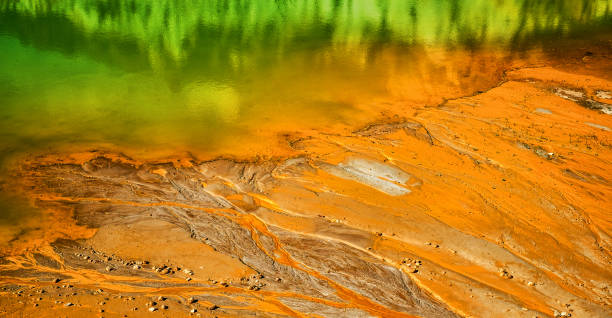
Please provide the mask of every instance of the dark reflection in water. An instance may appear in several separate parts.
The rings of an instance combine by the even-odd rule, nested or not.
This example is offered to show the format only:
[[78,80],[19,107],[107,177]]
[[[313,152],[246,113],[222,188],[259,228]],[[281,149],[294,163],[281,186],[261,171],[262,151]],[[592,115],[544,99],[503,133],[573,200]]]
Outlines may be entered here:
[[131,70],[182,65],[185,70],[189,59],[217,57],[205,61],[207,65],[222,65],[229,67],[236,62],[232,56],[256,52],[272,61],[296,51],[324,49],[333,46],[345,48],[358,46],[371,48],[381,45],[428,45],[476,49],[490,44],[509,48],[524,47],[590,30],[606,29],[610,27],[610,0],[515,0],[497,1],[475,0],[449,0],[413,1],[408,0],[320,1],[288,1],[202,0],[190,1],[162,0],[158,1],[126,0],[97,1],[93,0],[62,1],[48,0],[8,1],[1,3],[0,32],[19,38],[21,42],[42,49],[54,49],[66,54],[86,54],[96,59]]

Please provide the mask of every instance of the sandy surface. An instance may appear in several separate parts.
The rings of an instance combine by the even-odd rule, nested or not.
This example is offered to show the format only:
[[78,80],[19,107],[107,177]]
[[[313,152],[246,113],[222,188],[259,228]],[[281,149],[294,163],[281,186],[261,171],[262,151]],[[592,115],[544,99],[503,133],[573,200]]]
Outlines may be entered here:
[[[0,276],[0,315],[12,317],[90,317],[191,316],[214,317],[256,316],[337,317],[547,317],[551,316],[606,317],[612,315],[610,234],[612,230],[612,99],[612,64],[606,44],[589,54],[571,53],[556,60],[525,61],[507,66],[493,84],[461,97],[436,100],[416,94],[412,102],[383,103],[367,125],[351,126],[350,122],[336,132],[300,130],[276,135],[277,148],[269,154],[198,159],[191,157],[141,161],[119,153],[99,151],[39,155],[24,159],[15,170],[13,188],[43,212],[35,221],[39,226],[1,247]],[[394,85],[404,87],[412,85],[398,77]]]

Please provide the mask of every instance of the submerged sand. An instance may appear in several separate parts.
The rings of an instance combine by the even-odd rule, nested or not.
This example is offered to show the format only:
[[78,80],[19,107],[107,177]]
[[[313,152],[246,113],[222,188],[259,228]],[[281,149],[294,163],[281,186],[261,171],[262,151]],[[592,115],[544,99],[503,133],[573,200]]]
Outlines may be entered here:
[[549,316],[604,317],[612,315],[610,234],[612,230],[612,119],[611,115],[612,63],[606,53],[595,52],[555,62],[519,65],[504,70],[497,84],[467,96],[445,100],[432,106],[415,106],[401,103],[383,105],[386,110],[368,124],[335,133],[306,131],[279,134],[278,143],[283,150],[274,156],[217,157],[209,160],[185,157],[168,160],[137,160],[122,154],[101,151],[33,156],[22,162],[14,174],[14,188],[44,212],[34,221],[40,225],[2,248],[0,316],[137,317],[144,316],[383,317],[545,317]]

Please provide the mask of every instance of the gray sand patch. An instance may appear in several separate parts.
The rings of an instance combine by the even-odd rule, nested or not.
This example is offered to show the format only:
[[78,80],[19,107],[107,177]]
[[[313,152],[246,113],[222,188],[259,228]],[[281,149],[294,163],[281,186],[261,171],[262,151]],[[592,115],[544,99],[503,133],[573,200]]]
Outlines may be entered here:
[[612,130],[608,127],[601,125],[593,123],[587,122],[585,122],[585,124],[590,126],[593,127],[601,129],[605,131],[610,131]]

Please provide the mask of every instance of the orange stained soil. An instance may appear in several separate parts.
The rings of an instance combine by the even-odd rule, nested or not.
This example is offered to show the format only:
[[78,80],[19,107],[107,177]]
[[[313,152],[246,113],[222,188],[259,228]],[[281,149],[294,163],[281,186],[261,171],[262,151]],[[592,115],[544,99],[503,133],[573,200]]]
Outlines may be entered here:
[[[610,236],[612,232],[612,62],[606,45],[585,56],[572,51],[555,58],[540,52],[529,58],[486,64],[495,57],[453,56],[474,63],[464,63],[469,80],[449,76],[438,85],[399,76],[390,77],[390,99],[365,106],[355,123],[343,123],[320,130],[262,127],[259,137],[274,140],[254,154],[229,145],[226,153],[200,158],[179,155],[171,159],[135,159],[119,152],[97,151],[49,154],[24,158],[14,170],[11,187],[43,212],[34,221],[39,227],[1,245],[1,264],[0,316],[135,317],[174,316],[230,317],[254,315],[269,317],[570,317],[609,317],[612,313]],[[449,75],[463,73],[446,69]]]

